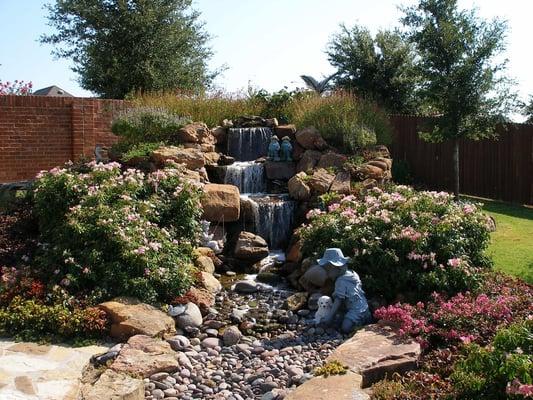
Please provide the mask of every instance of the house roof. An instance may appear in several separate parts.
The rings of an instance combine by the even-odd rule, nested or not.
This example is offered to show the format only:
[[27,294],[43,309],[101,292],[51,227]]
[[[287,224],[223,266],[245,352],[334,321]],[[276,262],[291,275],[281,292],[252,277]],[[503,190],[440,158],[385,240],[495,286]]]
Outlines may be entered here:
[[73,97],[71,94],[62,89],[57,86],[53,85],[48,87],[37,90],[32,93],[32,95],[39,96],[45,96],[64,97]]

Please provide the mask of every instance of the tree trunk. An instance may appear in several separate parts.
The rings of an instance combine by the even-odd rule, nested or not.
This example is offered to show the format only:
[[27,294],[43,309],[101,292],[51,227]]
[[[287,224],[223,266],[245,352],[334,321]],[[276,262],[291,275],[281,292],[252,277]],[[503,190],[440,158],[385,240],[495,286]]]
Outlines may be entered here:
[[453,153],[452,157],[453,169],[453,185],[454,197],[457,202],[459,199],[460,182],[459,165],[459,138],[453,138]]

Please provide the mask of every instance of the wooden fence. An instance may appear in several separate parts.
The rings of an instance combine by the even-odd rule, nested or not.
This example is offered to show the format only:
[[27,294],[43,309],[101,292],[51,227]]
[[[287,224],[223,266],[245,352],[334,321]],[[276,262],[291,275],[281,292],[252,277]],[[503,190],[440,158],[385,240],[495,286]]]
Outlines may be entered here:
[[[478,141],[462,140],[460,146],[460,171],[461,193],[522,204],[533,204],[533,124],[509,124],[499,129],[499,138],[495,140],[484,140]],[[396,162],[403,160],[407,165],[415,183],[432,189],[445,190],[452,190],[453,179],[452,172],[452,143],[433,144],[421,140],[418,135],[419,126],[428,119],[414,116],[390,116],[393,127],[393,142],[391,146],[392,156]]]

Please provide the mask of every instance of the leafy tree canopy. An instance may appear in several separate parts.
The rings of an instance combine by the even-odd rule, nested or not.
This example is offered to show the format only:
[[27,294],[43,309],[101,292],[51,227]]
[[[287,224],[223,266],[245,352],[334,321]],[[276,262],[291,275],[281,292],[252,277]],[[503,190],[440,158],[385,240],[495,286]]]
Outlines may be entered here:
[[53,4],[47,4],[49,24],[58,31],[53,34],[41,36],[41,42],[55,45],[54,54],[59,57],[72,59],[74,65],[73,70],[78,73],[81,86],[106,98],[122,98],[127,94],[134,91],[173,90],[177,89],[191,91],[202,89],[209,85],[217,72],[210,72],[207,67],[207,63],[212,54],[207,44],[209,36],[205,31],[202,23],[198,21],[199,13],[191,8],[192,0],[58,0]]
[[418,79],[415,67],[415,55],[412,45],[401,37],[398,31],[380,31],[373,37],[367,29],[356,25],[350,29],[341,24],[341,31],[334,35],[328,46],[327,53],[330,63],[338,69],[335,78],[336,86],[349,90],[354,91],[357,95],[375,100],[392,112],[409,113],[417,111],[419,106],[416,93]]
[[515,97],[510,91],[510,80],[502,74],[506,67],[506,61],[496,62],[496,58],[505,50],[506,22],[496,19],[490,22],[480,19],[473,10],[458,10],[457,0],[420,0],[418,5],[404,9],[403,23],[408,28],[407,36],[416,47],[419,58],[417,65],[422,79],[420,94],[424,102],[440,114],[434,130],[423,135],[426,139],[436,141],[465,137],[475,139],[494,136],[496,123],[505,121],[515,102]]
[[526,103],[522,104],[522,115],[526,117],[527,117],[526,123],[533,123],[533,96],[530,96],[529,101],[529,103]]

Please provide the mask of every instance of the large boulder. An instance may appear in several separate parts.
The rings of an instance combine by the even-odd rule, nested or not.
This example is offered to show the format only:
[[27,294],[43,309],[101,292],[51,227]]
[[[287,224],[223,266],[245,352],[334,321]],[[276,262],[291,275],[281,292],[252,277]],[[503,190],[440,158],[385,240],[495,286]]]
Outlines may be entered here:
[[146,378],[158,372],[174,372],[179,369],[180,365],[175,353],[167,342],[162,340],[143,335],[137,335],[131,337],[128,341],[122,348],[119,354],[110,367],[115,372]]
[[215,271],[215,266],[212,258],[208,256],[204,255],[201,255],[197,257],[195,261],[195,265],[200,271],[204,271],[208,273],[213,274]]
[[181,142],[187,142],[213,144],[215,143],[215,138],[205,123],[198,122],[194,122],[185,126],[178,130],[177,134],[178,138]]
[[214,294],[218,293],[222,290],[222,286],[220,282],[210,273],[202,271],[200,274],[201,274],[202,283],[205,288],[205,289]]
[[293,198],[297,200],[304,201],[309,199],[311,195],[311,189],[306,182],[308,179],[308,175],[302,171],[292,177],[288,182],[288,187],[289,195]]
[[318,265],[312,265],[303,275],[299,281],[300,285],[310,292],[314,291],[319,288],[323,287],[328,279],[327,272],[322,266]]
[[295,135],[296,140],[303,148],[313,150],[324,150],[328,147],[326,142],[316,128],[312,126],[299,130]]
[[337,361],[346,366],[353,372],[363,376],[362,388],[367,387],[387,376],[391,377],[395,374],[402,374],[415,368],[421,353],[421,345],[413,340],[399,337],[390,328],[377,325],[369,325],[357,331],[354,336],[342,344],[327,358],[327,362]]
[[367,163],[362,165],[357,169],[360,179],[364,180],[365,179],[373,179],[380,180],[384,178],[385,176],[386,171],[385,171],[379,167],[372,165],[371,165]]
[[239,220],[240,212],[240,199],[239,190],[235,185],[215,184],[206,184],[204,188],[204,195],[201,202],[204,211],[203,218],[212,222],[231,222]]
[[266,241],[261,237],[250,232],[242,231],[239,235],[236,244],[235,248],[234,253],[235,258],[246,261],[252,263],[256,262],[268,256],[269,252],[268,245]]
[[144,400],[144,382],[140,379],[136,379],[126,374],[116,372],[111,369],[106,369],[94,384],[86,384],[82,386],[80,396],[82,400]]
[[370,396],[361,389],[361,376],[352,372],[349,372],[341,375],[331,375],[326,378],[321,376],[315,377],[307,381],[288,394],[284,400],[369,400]]
[[297,130],[295,125],[293,124],[289,124],[285,125],[279,125],[273,129],[276,135],[277,135],[280,140],[287,135],[291,140],[295,140],[295,134]]
[[204,155],[201,150],[193,148],[186,148],[174,146],[164,146],[152,152],[151,156],[154,162],[160,166],[165,164],[168,159],[179,164],[184,164],[187,168],[192,170],[204,167],[205,163]]
[[203,311],[205,312],[215,304],[215,295],[204,288],[196,287],[191,287],[186,293],[183,297],[199,307]]
[[344,165],[348,158],[344,155],[333,152],[327,152],[322,155],[318,163],[317,168],[340,168]]
[[216,144],[223,144],[226,142],[227,136],[227,128],[220,126],[216,126],[218,127],[213,128],[212,133],[215,139]]
[[211,152],[204,152],[205,165],[214,165],[212,166],[218,165],[218,162],[220,158],[220,154],[214,151],[209,151]]
[[336,175],[334,180],[330,188],[330,191],[342,194],[349,194],[351,191],[351,178],[350,173],[345,171],[341,171]]
[[294,176],[296,172],[296,164],[293,162],[287,162],[265,161],[265,169],[267,178],[271,180],[287,180]]
[[298,163],[296,168],[297,172],[301,172],[301,171],[305,172],[310,171],[314,169],[318,163],[322,155],[319,151],[313,150],[306,150],[302,155]]
[[105,302],[98,306],[107,313],[112,323],[110,332],[110,336],[122,340],[129,338],[131,336],[139,334],[155,337],[161,337],[165,334],[174,334],[176,330],[174,320],[169,316],[160,310],[150,305],[142,303],[135,299],[125,298],[118,298],[111,301]]
[[201,312],[199,308],[195,303],[189,302],[182,309],[180,314],[175,317],[177,325],[180,329],[190,328],[188,327],[196,328],[202,325],[203,320]]
[[332,174],[325,169],[321,168],[315,171],[312,176],[308,183],[312,190],[318,194],[323,194],[328,192],[336,176]]

